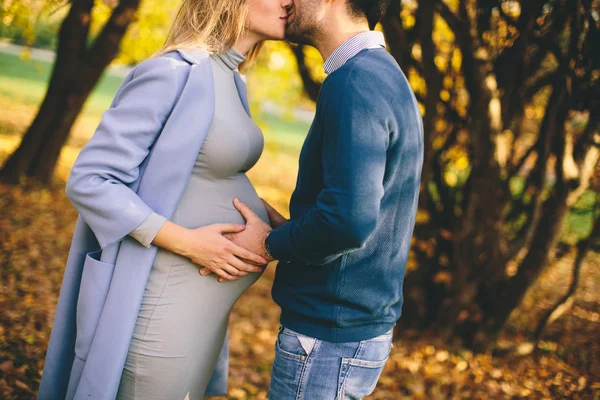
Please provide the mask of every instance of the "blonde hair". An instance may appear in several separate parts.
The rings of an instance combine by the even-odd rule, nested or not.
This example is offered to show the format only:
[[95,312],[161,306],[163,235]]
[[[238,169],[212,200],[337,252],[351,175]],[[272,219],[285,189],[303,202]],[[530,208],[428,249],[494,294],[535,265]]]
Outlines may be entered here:
[[[234,45],[241,37],[247,28],[248,10],[247,0],[182,0],[178,8],[176,16],[164,44],[152,57],[157,57],[176,49],[202,49],[211,54],[218,54],[226,51]],[[258,44],[249,51],[244,62],[240,68],[248,64],[255,58],[262,44]]]

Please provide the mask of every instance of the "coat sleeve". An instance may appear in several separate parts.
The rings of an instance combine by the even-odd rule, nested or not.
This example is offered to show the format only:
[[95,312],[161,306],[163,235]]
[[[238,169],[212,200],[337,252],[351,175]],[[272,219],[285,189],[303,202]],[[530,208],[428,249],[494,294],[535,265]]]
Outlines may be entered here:
[[122,84],[111,106],[103,115],[100,123],[90,141],[81,151],[71,171],[66,187],[67,195],[96,236],[101,248],[121,240],[146,220],[153,211],[149,207],[130,187],[139,178],[141,165],[161,131],[176,102],[178,91],[178,81],[176,67],[172,59],[166,58],[152,58],[138,65],[131,73],[131,77]]

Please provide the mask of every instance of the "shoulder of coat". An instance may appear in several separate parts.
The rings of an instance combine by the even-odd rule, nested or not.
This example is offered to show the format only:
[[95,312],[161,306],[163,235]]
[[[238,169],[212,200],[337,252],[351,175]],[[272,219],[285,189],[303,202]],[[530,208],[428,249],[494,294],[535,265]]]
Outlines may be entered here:
[[208,59],[209,57],[209,53],[202,49],[177,49],[173,51],[164,55],[166,56],[173,56],[181,58],[191,64],[198,64]]

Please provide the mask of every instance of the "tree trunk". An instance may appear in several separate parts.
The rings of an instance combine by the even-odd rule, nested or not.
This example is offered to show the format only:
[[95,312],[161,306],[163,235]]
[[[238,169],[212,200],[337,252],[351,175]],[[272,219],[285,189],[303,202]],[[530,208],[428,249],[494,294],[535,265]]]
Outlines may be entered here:
[[476,334],[475,349],[485,349],[493,342],[513,311],[521,302],[527,290],[548,264],[568,212],[567,199],[569,190],[565,187],[561,187],[555,191],[545,205],[544,217],[540,223],[539,229],[531,244],[531,248],[521,265],[520,269],[515,276],[507,281],[503,290],[493,297],[496,304],[495,309],[485,313],[485,317]]
[[409,66],[412,64],[412,58],[410,52],[412,38],[408,37],[415,31],[405,31],[400,15],[401,7],[401,0],[392,0],[389,5],[385,15],[381,22],[382,27],[386,38],[386,42],[389,48],[391,54],[395,59],[403,71],[407,74]]
[[25,134],[19,147],[9,158],[0,172],[0,180],[7,183],[18,184],[24,176],[33,178],[44,184],[51,183],[55,167],[62,147],[66,141],[70,131],[86,100],[99,80],[103,72],[118,53],[119,44],[134,16],[139,6],[139,0],[122,0],[115,9],[91,48],[86,48],[92,11],[94,4],[94,0],[79,0],[73,2],[70,10],[61,27],[56,58],[46,95],[32,124]]
[[63,117],[60,113],[65,93],[64,92],[68,79],[74,77],[73,73],[77,70],[79,56],[85,52],[85,44],[89,31],[89,25],[91,21],[91,13],[93,6],[93,0],[87,0],[74,2],[67,16],[63,22],[59,34],[59,42],[54,66],[46,95],[32,124],[25,134],[19,147],[9,158],[0,172],[0,178],[3,182],[16,184],[20,182],[22,176],[27,174],[34,159],[37,155],[46,134],[52,135],[55,133],[49,129],[55,128],[58,124],[55,120]]
[[425,114],[423,120],[424,142],[424,157],[421,178],[421,191],[419,199],[419,208],[425,209],[429,199],[428,183],[431,177],[435,153],[433,147],[433,141],[436,137],[435,132],[438,115],[437,106],[440,101],[439,94],[443,87],[442,80],[442,76],[437,67],[434,60],[436,52],[436,48],[433,41],[434,25],[434,8],[433,1],[420,1],[417,13],[417,18],[420,22],[418,33],[421,45],[422,51],[423,77],[427,85],[427,92],[424,101]]
[[572,306],[575,294],[578,287],[581,267],[589,250],[592,246],[600,237],[600,217],[597,217],[593,225],[592,230],[588,237],[580,241],[577,245],[577,252],[574,264],[571,283],[565,295],[561,297],[559,301],[542,317],[533,335],[535,342],[539,342],[546,327],[566,312]]
[[465,86],[470,96],[468,110],[470,121],[467,127],[469,131],[469,156],[471,164],[471,172],[462,194],[466,198],[464,210],[453,238],[452,254],[455,270],[451,291],[453,299],[447,315],[444,332],[447,337],[462,337],[468,347],[471,341],[472,325],[480,322],[482,311],[476,301],[478,289],[489,271],[496,269],[500,261],[501,226],[502,212],[506,200],[502,188],[499,166],[494,154],[495,148],[494,140],[497,132],[492,123],[489,107],[493,94],[486,81],[489,76],[491,66],[488,59],[475,58],[481,45],[473,35],[474,22],[467,10],[465,1],[461,1],[459,11],[461,26],[455,23],[456,40],[463,55],[462,73],[465,78]]

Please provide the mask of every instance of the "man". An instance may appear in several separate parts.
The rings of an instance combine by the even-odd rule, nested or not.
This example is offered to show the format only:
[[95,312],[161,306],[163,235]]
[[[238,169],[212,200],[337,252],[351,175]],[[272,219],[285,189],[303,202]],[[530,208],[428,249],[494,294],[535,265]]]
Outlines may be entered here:
[[315,46],[326,61],[324,67],[328,75],[323,84],[316,107],[316,115],[301,152],[297,185],[291,199],[289,222],[266,203],[273,230],[236,199],[234,203],[247,220],[246,230],[231,237],[233,241],[270,260],[279,260],[272,293],[282,312],[269,398],[275,400],[300,399],[359,399],[372,393],[389,354],[393,328],[401,314],[403,278],[416,216],[423,154],[422,120],[417,102],[403,73],[386,50],[383,34],[368,29],[378,22],[387,6],[388,0],[295,0],[289,12],[287,35],[291,41]]

